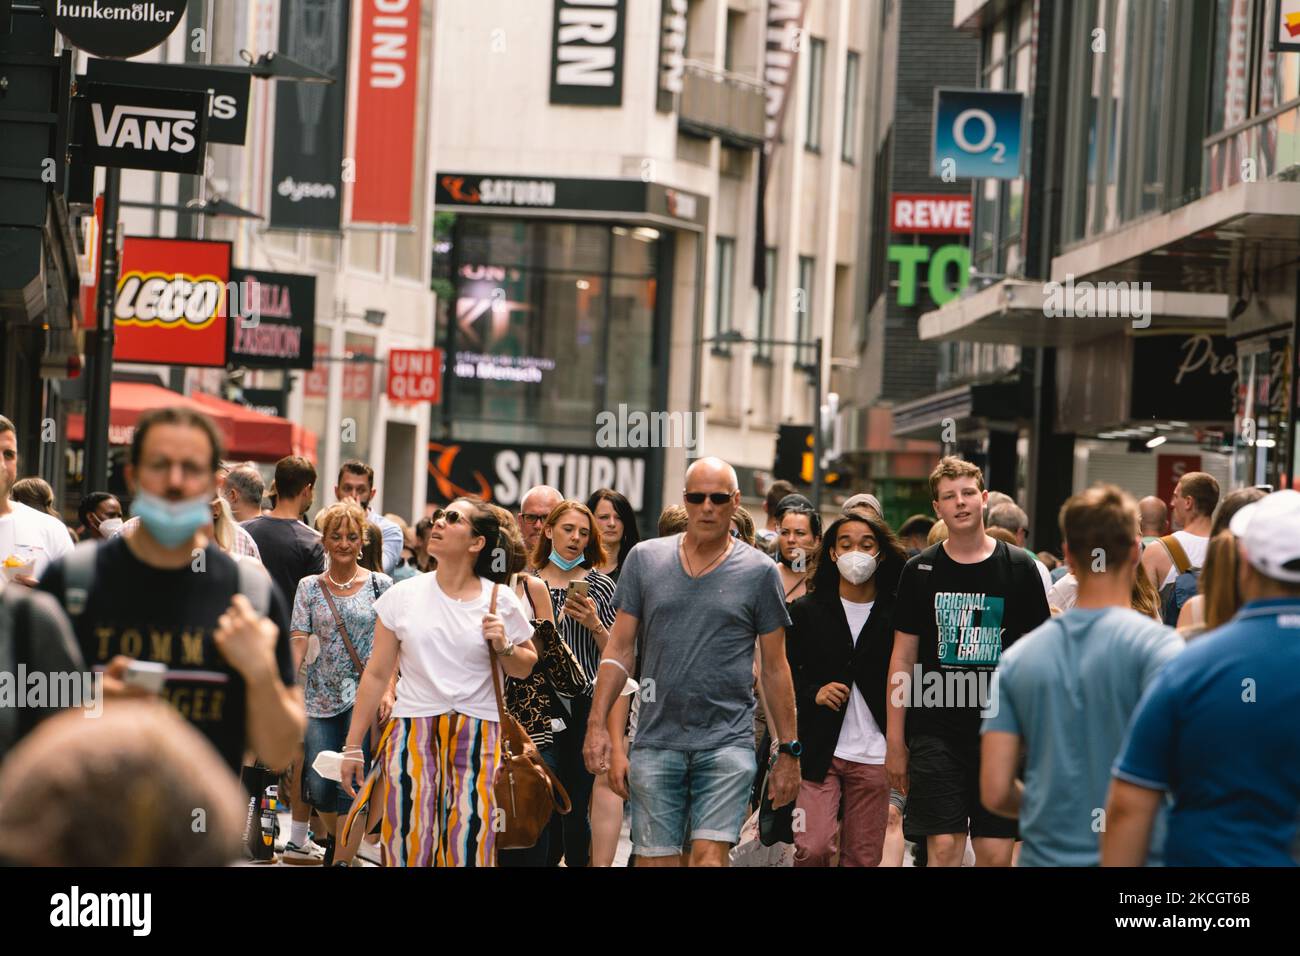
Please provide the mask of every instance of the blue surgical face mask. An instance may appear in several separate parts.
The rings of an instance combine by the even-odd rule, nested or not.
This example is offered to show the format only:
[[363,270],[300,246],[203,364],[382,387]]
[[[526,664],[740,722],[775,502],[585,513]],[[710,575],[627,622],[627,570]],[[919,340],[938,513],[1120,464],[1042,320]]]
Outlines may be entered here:
[[140,490],[132,505],[132,514],[139,517],[143,525],[157,542],[167,548],[176,547],[190,539],[197,530],[211,523],[212,515],[210,501],[212,496],[205,494],[179,501],[170,501]]
[[585,553],[580,553],[577,558],[570,561],[563,558],[560,555],[553,547],[550,554],[549,561],[564,571],[570,571],[584,563],[585,559]]

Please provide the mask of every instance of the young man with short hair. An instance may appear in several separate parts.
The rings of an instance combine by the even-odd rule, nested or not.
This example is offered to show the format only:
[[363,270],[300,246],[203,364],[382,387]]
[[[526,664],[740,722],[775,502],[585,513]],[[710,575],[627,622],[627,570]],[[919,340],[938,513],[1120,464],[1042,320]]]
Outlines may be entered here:
[[354,459],[343,462],[340,468],[335,492],[336,500],[353,499],[365,510],[367,521],[377,526],[381,530],[383,555],[382,562],[384,573],[391,576],[395,571],[403,546],[403,538],[401,528],[371,507],[375,497],[375,473],[373,467],[361,461]]
[[895,640],[890,666],[886,768],[892,788],[906,794],[905,831],[926,839],[930,866],[961,866],[969,831],[978,865],[1009,865],[1016,833],[1015,823],[990,813],[979,801],[980,711],[989,698],[988,686],[1003,651],[1050,616],[1045,595],[1033,561],[1026,552],[989,537],[984,531],[983,511],[987,496],[979,467],[955,457],[945,457],[929,476],[934,510],[949,530],[949,537],[909,560],[900,579],[895,607]]
[[7,417],[0,415],[0,562],[13,569],[11,580],[25,586],[35,586],[49,564],[71,550],[72,542],[66,527],[60,519],[14,500],[10,496],[11,489],[17,478],[17,439],[15,427]]
[[1172,535],[1158,539],[1160,547],[1148,546],[1142,554],[1142,567],[1158,591],[1176,580],[1179,571],[1173,551],[1180,550],[1186,559],[1186,568],[1198,569],[1203,566],[1207,550],[1213,514],[1220,497],[1219,485],[1215,477],[1203,472],[1191,472],[1183,475],[1177,484],[1169,503],[1171,515],[1175,530]]
[[1164,857],[1167,866],[1290,866],[1300,810],[1300,604],[1300,492],[1285,489],[1238,510],[1229,524],[1239,551],[1237,583],[1245,603],[1230,622],[1194,640],[1159,675],[1138,706],[1114,769],[1102,842],[1103,865],[1140,866],[1147,859],[1155,819],[1168,794],[1172,795]]
[[311,507],[317,473],[310,460],[299,456],[286,456],[276,464],[275,481],[278,494],[276,504],[269,515],[259,515],[243,526],[256,542],[262,556],[262,561],[280,589],[288,605],[292,608],[299,582],[304,578],[321,573],[327,565],[320,534],[301,520],[303,514]]
[[[166,665],[162,696],[214,744],[232,770],[238,773],[248,747],[268,766],[280,769],[290,761],[307,724],[301,693],[294,688],[288,637],[289,608],[261,567],[250,564],[245,572],[207,536],[222,444],[215,425],[205,415],[176,406],[146,412],[137,423],[125,476],[140,523],[133,535],[118,535],[92,550],[93,570],[85,588],[66,574],[77,553],[53,563],[39,585],[65,605],[87,664],[105,666],[105,692],[111,694],[142,694],[124,680],[135,660]],[[260,615],[241,586],[248,582],[261,586],[268,614]]]
[[[981,802],[994,813],[1017,820],[1024,843],[1017,862],[1021,866],[1097,866],[1100,859],[1099,832],[1106,822],[1100,812],[1109,786],[1111,767],[1143,691],[1185,644],[1175,631],[1129,608],[1140,553],[1138,508],[1131,497],[1115,485],[1098,485],[1066,501],[1058,515],[1068,565],[1078,581],[1078,596],[1073,609],[1042,624],[1003,653],[997,669],[997,698],[983,722],[981,744]],[[1022,783],[1019,779],[1022,747],[1026,752]]]

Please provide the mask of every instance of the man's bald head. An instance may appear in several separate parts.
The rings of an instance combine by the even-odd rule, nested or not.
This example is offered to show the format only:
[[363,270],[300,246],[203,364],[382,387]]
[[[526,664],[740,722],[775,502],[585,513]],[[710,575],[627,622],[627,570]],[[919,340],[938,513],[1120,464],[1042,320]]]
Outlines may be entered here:
[[1141,499],[1138,504],[1141,521],[1141,535],[1146,536],[1155,536],[1163,534],[1167,521],[1167,504],[1157,496],[1148,496]]
[[713,484],[721,481],[726,486],[720,490],[734,491],[738,490],[738,477],[733,467],[728,463],[717,457],[706,457],[697,460],[687,468],[685,484],[686,491],[693,491],[692,480],[696,479]]
[[555,506],[564,500],[562,493],[553,487],[545,485],[539,485],[531,488],[526,492],[520,502],[520,512],[515,516],[525,543],[527,555],[533,553],[546,519]]

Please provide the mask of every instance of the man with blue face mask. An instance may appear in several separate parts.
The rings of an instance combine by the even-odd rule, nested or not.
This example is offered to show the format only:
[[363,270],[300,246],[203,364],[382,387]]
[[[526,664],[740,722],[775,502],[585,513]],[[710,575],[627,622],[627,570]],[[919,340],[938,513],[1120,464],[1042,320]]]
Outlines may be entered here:
[[[250,563],[242,569],[210,539],[211,505],[221,453],[220,437],[210,418],[184,408],[165,408],[146,413],[137,424],[125,477],[133,498],[130,511],[141,520],[134,534],[111,538],[90,552],[93,563],[84,576],[79,563],[88,552],[82,551],[52,564],[39,585],[65,604],[87,664],[104,671],[106,695],[161,694],[208,739],[237,773],[249,748],[269,767],[281,768],[291,760],[306,725],[302,696],[294,687],[286,601],[261,568]],[[161,689],[144,689],[148,682],[130,666],[141,660],[165,666]],[[258,575],[267,615],[257,613],[247,594],[258,597],[248,575]]]

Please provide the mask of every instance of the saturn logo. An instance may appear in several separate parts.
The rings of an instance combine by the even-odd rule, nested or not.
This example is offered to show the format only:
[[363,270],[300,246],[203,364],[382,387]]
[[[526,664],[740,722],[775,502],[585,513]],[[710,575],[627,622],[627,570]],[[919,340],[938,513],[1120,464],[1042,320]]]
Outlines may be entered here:
[[486,501],[492,501],[491,486],[487,479],[476,469],[472,476],[479,486],[478,490],[466,489],[455,483],[451,476],[454,461],[461,449],[459,445],[447,445],[429,441],[430,460],[427,467],[443,499],[449,501],[462,496],[477,496]]

